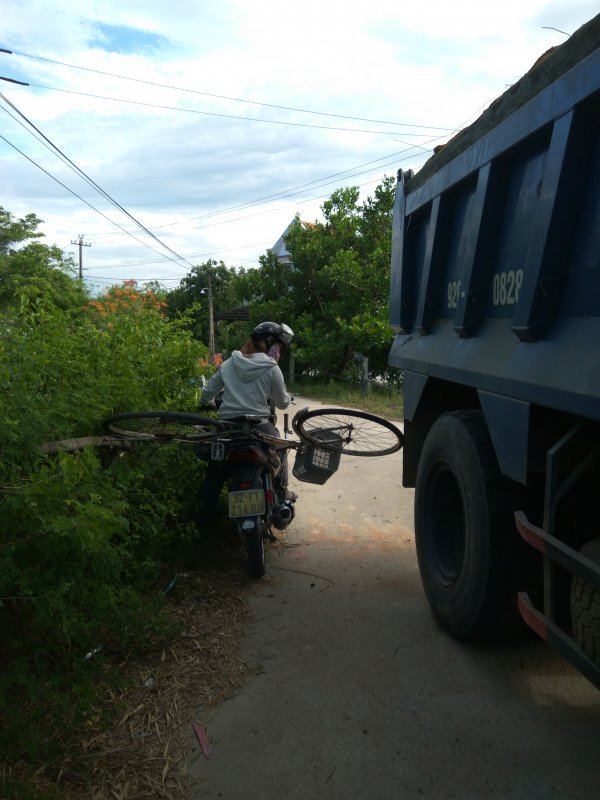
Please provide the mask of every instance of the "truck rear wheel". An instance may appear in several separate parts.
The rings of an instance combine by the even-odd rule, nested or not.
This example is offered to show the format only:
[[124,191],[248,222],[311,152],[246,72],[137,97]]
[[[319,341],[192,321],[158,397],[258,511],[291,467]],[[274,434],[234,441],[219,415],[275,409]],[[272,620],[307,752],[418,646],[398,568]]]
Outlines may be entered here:
[[[600,667],[600,590],[581,578],[573,577],[571,592],[571,608],[573,632],[574,637],[581,648],[596,665]],[[600,539],[596,539],[589,542],[581,549],[581,553],[595,563],[600,565]]]
[[517,609],[517,593],[519,587],[520,546],[513,515],[515,509],[521,507],[518,486],[501,475],[482,412],[469,410],[443,414],[432,427],[425,441],[418,468],[415,498],[415,526],[418,561],[425,591],[435,617],[450,634],[464,640],[489,640],[521,630],[523,625]]

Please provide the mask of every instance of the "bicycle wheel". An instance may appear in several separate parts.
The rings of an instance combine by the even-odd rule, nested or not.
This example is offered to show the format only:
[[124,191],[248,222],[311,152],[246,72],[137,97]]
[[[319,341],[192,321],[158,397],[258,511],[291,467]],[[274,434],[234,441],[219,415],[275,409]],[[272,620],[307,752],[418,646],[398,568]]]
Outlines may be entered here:
[[401,449],[404,439],[402,432],[394,425],[381,417],[357,410],[333,408],[311,410],[305,409],[297,412],[292,422],[293,430],[303,441],[326,450],[333,450],[347,455],[362,456],[380,456],[393,453]]
[[167,411],[144,411],[142,412],[131,412],[115,415],[107,419],[105,424],[110,432],[119,436],[142,440],[161,440],[196,441],[220,430],[223,426],[219,420],[191,413]]

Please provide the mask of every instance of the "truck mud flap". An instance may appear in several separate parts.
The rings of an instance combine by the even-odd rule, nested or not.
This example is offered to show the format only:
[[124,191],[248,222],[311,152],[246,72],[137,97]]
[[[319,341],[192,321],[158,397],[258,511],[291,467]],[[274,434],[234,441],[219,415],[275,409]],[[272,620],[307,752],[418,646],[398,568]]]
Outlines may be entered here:
[[516,527],[524,540],[542,553],[544,565],[544,613],[536,608],[526,592],[519,592],[518,597],[518,608],[526,624],[545,641],[555,649],[591,682],[600,690],[600,668],[586,654],[572,637],[558,626],[554,620],[553,600],[554,596],[553,585],[555,564],[561,566],[573,575],[583,578],[593,586],[600,588],[600,567],[542,529],[530,523],[523,511],[515,514]]

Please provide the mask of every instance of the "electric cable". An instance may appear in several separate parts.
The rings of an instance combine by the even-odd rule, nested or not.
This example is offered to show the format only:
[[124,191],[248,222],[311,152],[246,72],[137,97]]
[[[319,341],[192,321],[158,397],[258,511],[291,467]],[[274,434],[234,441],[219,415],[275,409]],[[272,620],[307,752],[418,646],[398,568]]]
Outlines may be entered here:
[[[192,267],[193,265],[169,246],[163,242],[151,231],[140,222],[81,169],[69,158],[7,98],[0,91],[0,99],[7,103],[40,137],[60,156],[61,160],[69,166],[90,185],[118,209],[122,212],[143,231],[153,238],[159,245],[170,252],[178,259]],[[29,161],[42,170],[77,197],[82,200],[81,196],[71,190],[33,160],[28,157],[4,137],[1,137],[12,147],[26,157]],[[137,241],[155,252],[157,252],[146,243],[139,239],[105,215],[89,203],[84,200],[88,206],[92,208],[129,236],[131,236]]]
[[94,73],[129,81],[188,93],[211,97],[211,98],[225,100],[295,112],[378,124],[383,124],[450,132],[451,129],[410,123],[396,122],[318,111],[244,99],[197,90],[130,77],[65,62],[19,51],[13,50],[0,49],[0,52],[7,53],[83,71]]
[[[219,252],[228,252],[234,250],[257,246],[253,244],[245,244],[230,248],[221,248],[217,250],[213,249],[203,253],[189,254],[187,258],[200,257],[213,254]],[[141,266],[147,266],[159,263],[165,259],[158,261],[153,261],[133,262],[129,264],[117,265],[112,265],[106,268],[119,269],[129,269]],[[315,200],[328,198],[330,195],[326,194],[318,198],[313,198],[304,202],[313,202]],[[258,258],[246,259],[239,263],[256,263]],[[379,178],[361,184],[359,188],[379,181]],[[114,277],[112,278],[106,278],[107,281],[114,280],[121,281],[127,279],[122,277]],[[93,266],[94,270],[105,268],[101,266]],[[270,211],[265,211],[257,213],[270,213]],[[161,277],[154,280],[163,280]],[[240,219],[246,219],[249,217],[244,217]],[[224,223],[215,223],[219,225]]]
[[[383,161],[386,162],[379,165],[379,169],[394,165],[412,156],[406,154],[401,160],[396,157],[415,149],[412,145],[402,150],[343,171],[326,176],[296,187],[292,187],[264,197],[238,205],[171,223],[155,226],[155,230],[171,227],[195,220],[207,219],[236,211],[261,205],[275,199],[281,200],[303,194],[300,190],[312,186],[319,189],[336,182],[334,181],[323,182],[331,178],[339,177],[350,172],[354,173],[347,177],[352,178],[367,174],[375,170],[368,170],[361,172],[355,172],[356,169]],[[283,209],[282,205],[277,208],[259,212],[192,228],[192,230],[198,230],[247,219],[266,213],[273,213]],[[312,202],[328,197],[328,195],[322,195],[306,199],[302,203]],[[99,237],[106,237],[116,235],[116,233],[107,232],[98,234]],[[442,137],[437,137],[427,143],[433,143]],[[359,186],[366,185],[372,181]]]
[[[351,133],[357,133],[373,135],[398,136],[399,131],[388,131],[320,125],[306,123],[267,119],[258,117],[250,117],[216,112],[212,112],[195,109],[188,109],[167,105],[107,96],[91,93],[53,87],[42,84],[29,83],[29,87],[79,96],[151,108],[156,108],[204,116],[275,125],[291,127],[295,127]],[[430,134],[406,133],[402,135],[426,136]],[[448,131],[451,129],[442,129]]]
[[[230,252],[236,250],[253,247],[260,247],[268,243],[269,239],[257,243],[238,245],[231,247],[224,247],[210,250],[198,253],[193,253],[187,254],[186,258],[199,258],[222,252]],[[139,261],[128,264],[117,265],[111,264],[99,266],[95,266],[94,269],[117,269],[141,266],[148,266],[154,264],[162,263],[165,259],[161,258],[160,260]]]
[[[142,230],[153,238],[162,247],[173,253],[174,256],[182,261],[189,267],[193,266],[189,261],[159,239],[153,232],[148,229],[107,193],[92,179],[75,164],[24,115],[19,110],[13,103],[0,93],[0,96],[50,145],[61,160],[71,168],[91,186],[95,189],[127,216]],[[321,182],[326,179],[323,178],[295,187],[299,190],[292,193],[287,190],[283,190],[255,201],[250,201],[246,203],[231,207],[231,209],[208,213],[190,219],[206,219],[221,214],[227,213],[234,210],[252,207],[273,199],[282,199],[286,197],[292,197],[301,193],[301,189],[318,184],[323,187],[329,184]],[[108,217],[85,200],[79,195],[53,176],[36,162],[16,147],[4,137],[2,137],[8,144],[20,153],[32,163],[43,171],[50,177],[57,182],[71,193],[114,225],[122,232],[139,243],[142,244],[158,254],[156,250],[140,240],[129,231]],[[356,167],[326,177],[336,177],[353,171],[357,169],[361,166],[366,166],[378,162],[407,151],[405,149],[395,154],[391,154]],[[256,120],[254,119],[250,121],[256,121],[273,122],[277,124],[295,124],[304,127],[329,127],[327,126],[311,126],[300,123],[281,123],[280,121],[266,120]],[[202,226],[198,226],[195,230],[214,225],[224,224],[242,219],[248,218],[248,216]],[[427,149],[417,144],[407,143],[409,151],[417,148],[429,153]],[[321,113],[306,110],[275,106],[275,107],[315,114]],[[330,114],[323,114],[329,116],[334,116],[342,118],[357,119],[365,119],[361,118],[346,117],[345,115]],[[102,98],[100,99],[116,100],[120,102],[133,102],[137,103],[137,101],[118,100],[117,98]],[[421,127],[427,127],[433,130],[450,130],[432,126],[418,126]],[[372,171],[368,170],[364,172],[355,173],[350,177],[355,177]],[[328,128],[334,130],[339,130],[356,131],[357,129]],[[384,122],[384,124],[394,124],[408,126],[408,123],[390,123]],[[40,86],[39,88],[44,88],[56,91],[67,91]],[[156,227],[167,227],[182,223],[176,222],[168,225]],[[23,124],[7,111],[13,119],[22,125]],[[312,198],[303,202],[312,202],[316,199],[321,198]],[[257,103],[253,101],[249,101],[256,105],[270,105],[266,104]],[[174,260],[167,257],[166,259],[162,258],[161,261],[166,260]],[[387,166],[387,163],[397,163],[395,162],[388,162],[381,166]],[[223,98],[226,99],[237,100],[237,98]],[[75,94],[84,94],[77,92],[69,92]],[[124,78],[127,80],[138,80],[136,79]],[[436,137],[433,141],[437,141],[440,137]],[[231,115],[215,115],[218,116],[233,116]],[[138,81],[144,83],[152,83],[145,81]],[[188,90],[182,89],[182,91],[195,91],[193,90]],[[89,95],[87,96],[99,97],[95,95]],[[162,108],[170,108],[163,106],[158,106]],[[364,131],[367,132],[378,133],[373,131]],[[167,88],[178,88],[176,87],[164,87]],[[112,76],[115,77],[124,77],[122,76]],[[198,112],[201,113],[210,113],[208,112]],[[390,133],[388,132],[378,132],[381,133]],[[240,102],[246,102],[241,99]],[[143,103],[142,105],[151,105]],[[377,120],[373,121],[382,122]]]
[[[0,138],[32,164],[42,171],[50,178],[65,189],[70,193],[109,222],[122,230],[128,237],[132,238],[140,244],[156,253],[160,256],[160,253],[148,244],[139,239],[105,214],[84,198],[68,186],[53,175],[0,133]],[[166,255],[166,259],[180,266],[180,262]]]

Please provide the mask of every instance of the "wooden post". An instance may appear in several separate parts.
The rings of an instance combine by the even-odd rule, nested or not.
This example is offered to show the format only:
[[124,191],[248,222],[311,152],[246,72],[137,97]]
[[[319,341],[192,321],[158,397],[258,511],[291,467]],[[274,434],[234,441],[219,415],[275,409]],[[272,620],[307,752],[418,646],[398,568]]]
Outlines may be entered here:
[[368,357],[363,355],[362,358],[361,388],[361,395],[364,396],[368,395],[370,387],[369,382],[368,373],[369,375],[368,366]]

